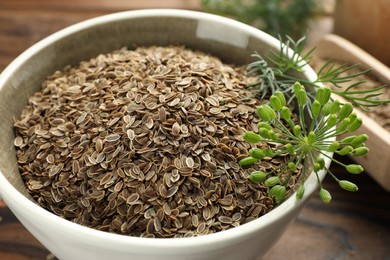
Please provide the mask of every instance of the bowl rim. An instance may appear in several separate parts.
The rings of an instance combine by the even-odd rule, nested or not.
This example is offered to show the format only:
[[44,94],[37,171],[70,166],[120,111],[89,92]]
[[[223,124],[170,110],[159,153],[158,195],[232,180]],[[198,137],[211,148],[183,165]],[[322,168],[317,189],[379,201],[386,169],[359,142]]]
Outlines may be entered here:
[[[12,198],[12,203],[14,207],[22,208],[42,219],[49,223],[55,224],[58,229],[69,234],[78,234],[91,240],[91,244],[96,239],[106,242],[110,245],[115,243],[121,245],[128,245],[153,248],[182,248],[212,244],[217,244],[228,240],[232,241],[238,238],[252,234],[271,223],[305,202],[318,186],[315,174],[310,174],[305,182],[305,196],[300,200],[296,200],[295,192],[283,203],[264,215],[252,221],[230,229],[202,236],[195,237],[162,239],[137,237],[106,232],[83,226],[64,219],[44,209],[20,193],[5,177],[0,170],[0,194],[6,203]],[[176,9],[147,9],[143,10],[134,10],[114,13],[93,18],[83,21],[67,27],[50,35],[36,43],[19,55],[15,60],[8,65],[0,75],[0,89],[3,89],[5,83],[12,77],[15,70],[30,59],[36,53],[53,43],[77,32],[99,24],[103,24],[116,21],[138,18],[153,17],[177,17],[198,20],[205,20],[221,24],[225,24],[247,33],[252,36],[262,39],[275,48],[279,49],[280,43],[277,39],[259,30],[247,25],[231,19],[211,14],[195,11]],[[309,79],[313,80],[317,78],[316,74],[309,65],[304,65],[304,75]],[[324,170],[318,173],[322,180],[326,173]],[[329,166],[330,162],[330,158],[324,157],[326,165]],[[288,57],[292,53],[289,49]],[[331,157],[331,153],[326,154]]]

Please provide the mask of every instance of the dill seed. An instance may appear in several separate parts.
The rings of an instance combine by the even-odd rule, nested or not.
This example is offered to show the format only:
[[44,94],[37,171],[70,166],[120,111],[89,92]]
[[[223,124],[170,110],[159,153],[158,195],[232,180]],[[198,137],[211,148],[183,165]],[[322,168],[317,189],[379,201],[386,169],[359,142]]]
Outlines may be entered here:
[[[42,87],[42,92],[33,95],[22,113],[23,117],[14,123],[16,135],[15,142],[20,172],[30,194],[43,207],[76,223],[100,230],[142,237],[187,237],[212,233],[242,224],[271,210],[274,206],[265,188],[247,181],[246,171],[239,167],[239,160],[247,156],[250,146],[240,136],[251,128],[249,122],[258,122],[255,110],[262,101],[255,99],[244,99],[249,93],[244,86],[253,79],[246,76],[244,67],[233,67],[222,63],[217,58],[181,47],[154,47],[132,50],[122,49],[98,56],[64,72],[58,71],[47,77]],[[255,170],[273,167],[271,163],[263,164]],[[279,160],[288,160],[287,156],[280,156]],[[250,204],[244,201],[250,197]]]

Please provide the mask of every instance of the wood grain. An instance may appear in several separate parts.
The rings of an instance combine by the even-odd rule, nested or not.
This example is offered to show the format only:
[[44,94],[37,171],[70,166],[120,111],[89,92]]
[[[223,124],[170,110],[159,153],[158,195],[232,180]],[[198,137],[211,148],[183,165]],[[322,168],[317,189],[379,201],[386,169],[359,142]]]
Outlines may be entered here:
[[134,9],[167,8],[200,10],[200,2],[197,0],[149,0],[139,1],[117,0],[72,0],[62,1],[40,0],[0,0],[0,72],[15,58],[23,51],[38,41],[55,32],[68,26],[87,19],[106,14]]
[[48,11],[64,10],[69,12],[78,11],[93,11],[100,10],[105,12],[109,12],[134,9],[155,8],[164,8],[187,9],[200,9],[200,0],[163,0],[165,1],[157,0],[131,1],[127,0],[81,0],[54,1],[46,0],[15,0],[17,1],[9,0],[2,0],[0,3],[0,10],[7,10],[11,11],[18,10],[37,10],[41,12]]
[[[311,198],[295,222],[291,224],[281,239],[262,259],[268,260],[289,259],[363,259],[390,259],[390,194],[384,190],[365,173],[358,175],[351,175],[343,174],[342,168],[335,164],[331,168],[332,173],[339,174],[341,179],[348,179],[358,184],[360,189],[357,193],[349,193],[340,189],[329,177],[325,178],[323,185],[332,193],[333,199],[330,205],[324,205],[316,195]],[[72,0],[62,1],[40,0],[0,0],[0,72],[4,69],[17,55],[36,42],[48,35],[67,26],[86,19],[113,12],[132,9],[162,7],[173,8],[199,9],[199,1],[171,0],[164,1],[156,0],[135,1],[119,0]],[[49,251],[42,246],[20,223],[0,198],[0,260],[24,260],[53,258]],[[338,158],[345,163],[351,163],[350,159]]]
[[390,12],[390,0],[376,0],[366,1],[344,0],[338,0],[336,5],[334,29],[335,33],[347,39],[360,47],[388,66],[390,66],[390,36],[389,32]]

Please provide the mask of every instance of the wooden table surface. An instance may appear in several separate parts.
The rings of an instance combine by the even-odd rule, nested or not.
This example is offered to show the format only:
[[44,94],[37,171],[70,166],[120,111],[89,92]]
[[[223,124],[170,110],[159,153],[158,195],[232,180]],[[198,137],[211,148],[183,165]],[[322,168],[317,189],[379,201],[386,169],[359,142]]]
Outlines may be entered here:
[[[330,169],[343,178],[347,178],[359,185],[359,191],[352,194],[342,190],[327,176],[324,181],[324,186],[332,193],[333,199],[331,205],[324,205],[316,195],[312,197],[297,219],[290,226],[281,239],[262,259],[364,259],[384,259],[390,260],[390,193],[383,189],[371,179],[368,173],[352,176],[343,173],[343,169],[333,164]],[[150,0],[138,1],[116,0],[68,0],[64,1],[42,0],[0,0],[0,72],[19,54],[34,43],[52,33],[67,26],[86,19],[104,14],[132,9],[147,8],[167,8],[200,9],[198,0]],[[0,260],[42,259],[54,258],[19,222],[0,198]],[[342,158],[343,162],[350,163],[349,158]]]

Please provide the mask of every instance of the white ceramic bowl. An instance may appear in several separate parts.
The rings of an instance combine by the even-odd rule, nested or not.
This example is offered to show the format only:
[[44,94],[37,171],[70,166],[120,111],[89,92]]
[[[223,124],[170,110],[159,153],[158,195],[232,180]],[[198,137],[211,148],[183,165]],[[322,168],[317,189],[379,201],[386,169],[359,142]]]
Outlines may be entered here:
[[[294,195],[269,213],[251,222],[235,228],[206,236],[187,238],[156,239],[133,237],[108,233],[81,226],[61,218],[43,209],[33,202],[28,195],[19,175],[13,142],[14,137],[13,126],[13,117],[17,118],[27,102],[27,98],[39,89],[46,76],[68,64],[72,64],[124,46],[182,44],[190,48],[205,51],[219,57],[224,61],[243,65],[250,61],[250,54],[257,50],[260,54],[272,49],[279,49],[279,41],[272,37],[254,28],[226,18],[198,12],[178,10],[159,10],[143,10],[118,13],[93,19],[71,26],[52,35],[39,42],[27,50],[8,66],[0,76],[0,110],[1,120],[0,151],[0,194],[13,213],[33,235],[55,255],[61,259],[135,259],[140,260],[153,259],[252,259],[265,253],[277,240],[300,211],[304,203],[317,187],[316,179],[313,173],[305,183],[306,195],[298,202]],[[312,80],[317,77],[311,68],[307,67],[303,76]],[[330,162],[328,158],[324,158],[328,166]],[[326,174],[322,171],[321,178]]]

